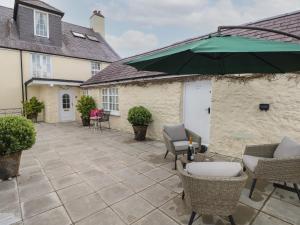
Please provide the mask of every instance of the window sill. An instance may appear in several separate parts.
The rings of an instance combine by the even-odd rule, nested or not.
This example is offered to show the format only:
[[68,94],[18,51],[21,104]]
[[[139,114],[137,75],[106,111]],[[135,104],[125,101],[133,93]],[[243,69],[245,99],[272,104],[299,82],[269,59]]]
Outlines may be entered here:
[[121,115],[119,111],[110,111],[110,115],[113,116],[120,117]]

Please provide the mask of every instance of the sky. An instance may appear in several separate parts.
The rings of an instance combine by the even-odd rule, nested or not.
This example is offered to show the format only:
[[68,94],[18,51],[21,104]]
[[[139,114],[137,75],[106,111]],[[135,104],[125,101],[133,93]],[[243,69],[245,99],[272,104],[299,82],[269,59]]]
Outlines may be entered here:
[[[300,10],[300,0],[43,0],[51,5],[65,12],[64,21],[84,26],[89,26],[89,18],[95,9],[100,10],[105,17],[106,27],[106,39],[115,50],[122,57],[127,57],[171,44],[175,42],[209,33],[216,30],[219,25],[238,25],[289,12]],[[0,5],[13,7],[14,0],[0,0]]]

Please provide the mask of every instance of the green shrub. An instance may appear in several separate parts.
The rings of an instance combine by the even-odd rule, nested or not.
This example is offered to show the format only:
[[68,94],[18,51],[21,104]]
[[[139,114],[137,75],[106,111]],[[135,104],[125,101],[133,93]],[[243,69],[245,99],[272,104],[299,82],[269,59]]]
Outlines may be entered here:
[[25,150],[29,149],[34,145],[35,141],[36,134],[35,129],[33,123],[29,120],[23,117],[19,116],[8,116],[6,117],[1,117],[0,120],[0,155],[7,155]]
[[78,101],[77,105],[76,106],[77,110],[81,113],[81,117],[84,119],[88,119],[90,116],[90,111],[96,108],[96,104],[94,100],[91,96],[82,96]]
[[28,119],[36,119],[38,115],[38,113],[43,112],[41,111],[45,108],[44,103],[39,101],[36,97],[32,97],[29,101],[25,101],[23,104],[25,114]]
[[128,113],[128,118],[127,118],[130,123],[135,126],[142,126],[149,125],[152,121],[152,115],[149,110],[142,106],[137,106],[132,108],[131,108]]

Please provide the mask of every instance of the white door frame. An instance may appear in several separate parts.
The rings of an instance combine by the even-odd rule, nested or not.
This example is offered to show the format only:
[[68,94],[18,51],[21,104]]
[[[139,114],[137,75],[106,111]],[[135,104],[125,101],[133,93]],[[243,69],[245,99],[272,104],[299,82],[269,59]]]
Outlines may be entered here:
[[195,82],[208,81],[210,84],[210,102],[209,104],[210,112],[208,120],[208,125],[207,123],[208,128],[206,129],[208,129],[207,136],[208,134],[207,140],[208,138],[207,144],[204,140],[203,144],[208,145],[209,145],[210,140],[210,136],[211,116],[212,98],[212,81],[210,80],[198,80],[194,81],[189,81],[184,83],[183,98],[183,121],[185,124],[187,114],[186,111],[187,107],[186,106],[187,102],[186,100],[187,90],[187,86],[191,83]]
[[[59,114],[60,122],[70,122],[75,121],[75,113],[74,98],[75,100],[74,92],[72,90],[68,89],[69,90],[59,90],[58,96],[59,102],[58,100]],[[70,96],[70,114],[68,118],[66,119],[64,118],[63,113],[62,102],[62,98],[63,94],[69,94]]]

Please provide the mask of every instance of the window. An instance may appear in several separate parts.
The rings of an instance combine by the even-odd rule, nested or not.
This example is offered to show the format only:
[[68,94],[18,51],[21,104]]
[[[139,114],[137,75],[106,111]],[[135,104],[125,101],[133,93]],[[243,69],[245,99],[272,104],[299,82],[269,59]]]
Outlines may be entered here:
[[91,72],[92,76],[96,75],[99,71],[100,73],[101,67],[100,62],[91,62]]
[[46,37],[49,38],[49,21],[48,14],[40,11],[35,10],[34,13],[34,31],[36,36]]
[[119,104],[118,89],[116,88],[104,88],[106,89],[102,89],[102,105],[104,110],[111,111],[111,114],[114,115],[118,115],[119,109]]
[[38,54],[34,53],[33,55],[32,53],[32,77],[37,78],[50,78],[51,76],[51,60],[49,55]]
[[84,89],[83,91],[83,95],[86,96],[90,95],[89,94],[88,89]]
[[78,32],[72,31],[73,36],[80,38],[86,39],[84,38],[86,38],[84,34]]
[[62,105],[63,109],[67,110],[70,109],[70,95],[68,94],[64,94],[62,97]]
[[87,35],[86,35],[88,39],[94,41],[98,42],[100,41],[96,38],[98,37]]

